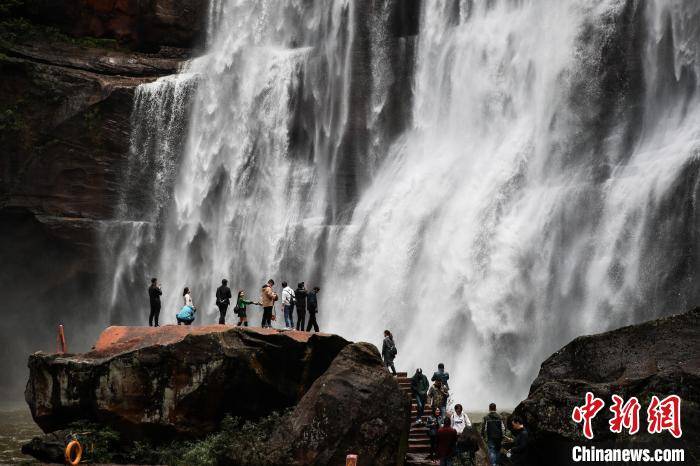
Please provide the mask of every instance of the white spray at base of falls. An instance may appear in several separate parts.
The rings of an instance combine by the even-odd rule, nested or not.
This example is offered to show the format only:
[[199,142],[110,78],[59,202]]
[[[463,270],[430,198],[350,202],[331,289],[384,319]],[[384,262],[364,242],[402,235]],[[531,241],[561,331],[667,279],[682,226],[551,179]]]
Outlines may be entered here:
[[[399,351],[397,366],[410,370],[419,366],[429,373],[441,360],[451,372],[451,388],[467,408],[483,408],[490,400],[510,406],[525,395],[542,359],[573,338],[679,310],[671,307],[694,303],[687,284],[671,289],[676,269],[685,284],[692,277],[683,267],[686,245],[698,237],[694,208],[669,210],[678,196],[692,205],[700,124],[697,87],[700,38],[692,20],[700,9],[691,2],[560,1],[462,1],[456,14],[452,0],[424,1],[417,50],[411,127],[386,148],[380,122],[392,84],[380,38],[388,36],[374,21],[370,26],[368,111],[357,112],[359,94],[352,92],[358,57],[354,2],[256,2],[239,0],[212,4],[207,54],[191,62],[187,71],[198,76],[185,148],[178,162],[170,204],[155,221],[160,231],[153,254],[122,249],[116,266],[134,278],[126,285],[136,304],[143,301],[149,276],[158,276],[166,289],[161,321],[172,324],[184,285],[192,287],[201,322],[214,322],[213,293],[223,276],[255,298],[263,281],[270,277],[322,285],[319,317],[323,330],[380,344],[384,328],[394,331]],[[365,157],[348,166],[343,149],[360,138],[352,130],[369,127]],[[356,196],[341,200],[347,178],[359,179]]]

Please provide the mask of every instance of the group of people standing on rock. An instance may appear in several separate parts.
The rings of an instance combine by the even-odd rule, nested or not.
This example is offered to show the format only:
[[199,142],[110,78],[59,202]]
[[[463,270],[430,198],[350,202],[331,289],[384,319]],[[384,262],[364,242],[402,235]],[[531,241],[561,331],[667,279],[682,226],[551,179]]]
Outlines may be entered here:
[[[304,282],[300,282],[295,290],[288,286],[286,280],[282,285],[282,304],[285,322],[284,329],[291,330],[295,329],[293,312],[296,308],[297,319],[296,330],[304,331],[307,313],[309,317],[306,331],[314,330],[319,333],[319,327],[316,318],[318,311],[318,295],[320,288],[316,286],[310,292],[306,288]],[[271,279],[262,286],[261,295],[259,301],[248,300],[244,290],[239,290],[235,299],[234,312],[238,317],[237,326],[248,326],[247,306],[252,305],[262,306],[263,310],[261,328],[272,328],[272,321],[276,320],[275,303],[279,300],[279,296],[274,290],[275,281]],[[223,279],[215,294],[215,302],[219,312],[218,323],[222,325],[226,324],[226,316],[232,300],[234,299],[227,280]],[[157,278],[153,278],[148,289],[150,305],[149,326],[159,327],[159,319],[162,290]],[[197,310],[193,302],[189,287],[185,287],[183,291],[183,306],[176,315],[177,324],[190,325],[194,322]]]

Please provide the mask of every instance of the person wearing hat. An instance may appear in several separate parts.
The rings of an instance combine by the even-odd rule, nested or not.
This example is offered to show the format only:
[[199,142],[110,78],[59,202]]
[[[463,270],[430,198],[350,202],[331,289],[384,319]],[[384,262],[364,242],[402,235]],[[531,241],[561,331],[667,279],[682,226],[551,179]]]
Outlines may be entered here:
[[300,282],[297,287],[295,293],[297,316],[296,330],[304,331],[306,316],[307,295],[307,291],[305,288],[305,282]]

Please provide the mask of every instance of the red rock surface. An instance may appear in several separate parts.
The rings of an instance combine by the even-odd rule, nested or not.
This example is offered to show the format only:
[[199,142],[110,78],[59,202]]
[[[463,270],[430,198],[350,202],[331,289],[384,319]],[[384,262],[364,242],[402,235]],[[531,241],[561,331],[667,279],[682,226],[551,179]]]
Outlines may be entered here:
[[[111,326],[104,330],[95,344],[93,350],[87,355],[101,357],[110,356],[137,349],[155,345],[170,345],[182,341],[187,335],[200,335],[224,332],[237,327],[229,325],[213,325],[203,326],[165,325],[157,327]],[[281,334],[299,342],[306,343],[313,333],[298,331],[286,331],[257,327],[238,327],[240,331],[268,335]]]

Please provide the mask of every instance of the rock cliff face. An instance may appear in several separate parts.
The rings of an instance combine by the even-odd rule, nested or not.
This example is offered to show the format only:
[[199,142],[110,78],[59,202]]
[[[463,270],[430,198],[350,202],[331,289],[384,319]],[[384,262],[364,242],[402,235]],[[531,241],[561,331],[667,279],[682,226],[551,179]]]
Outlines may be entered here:
[[190,47],[198,41],[203,31],[203,13],[209,1],[205,0],[38,0],[25,3],[24,13],[34,21],[58,27],[63,32],[72,36],[87,36],[99,38],[113,38],[139,49],[156,49],[163,45],[182,47]]
[[[160,1],[19,1],[0,5],[0,200],[0,229],[4,239],[0,247],[6,266],[0,274],[0,280],[28,284],[8,290],[5,303],[11,310],[7,325],[0,329],[0,340],[9,341],[13,332],[31,325],[35,330],[7,349],[3,359],[9,361],[45,345],[59,320],[56,313],[48,314],[41,310],[63,298],[71,313],[60,316],[69,324],[84,321],[85,316],[95,314],[86,301],[99,302],[95,284],[99,279],[99,221],[112,219],[119,196],[120,176],[128,159],[130,144],[130,116],[136,86],[176,72],[191,47],[197,47],[206,0]],[[17,365],[5,365],[8,374],[0,383],[0,396],[7,398],[19,392],[19,385],[14,382],[25,378],[26,373]],[[87,343],[76,336],[73,344]]]
[[[0,69],[2,80],[0,91],[0,141],[5,154],[0,163],[0,207],[4,211],[8,209],[26,209],[43,222],[48,219],[65,220],[67,226],[74,219],[95,220],[110,219],[118,200],[120,173],[129,153],[130,117],[135,86],[175,72],[189,52],[165,47],[154,53],[137,52],[117,43],[101,42],[92,37],[75,39],[48,28],[27,22],[25,18],[14,18],[0,23]],[[54,24],[73,23],[70,16],[75,9],[86,13],[89,4],[103,5],[110,2],[85,2],[34,2],[32,8],[56,8],[62,3],[71,3],[73,7],[61,9],[62,14],[43,12],[47,20],[53,18]],[[85,242],[85,238],[77,234],[69,239],[74,243]],[[145,2],[115,2],[127,5]],[[191,21],[198,22],[194,14]]]
[[[538,377],[532,384],[528,397],[513,412],[522,415],[528,423],[533,439],[533,452],[539,453],[536,464],[571,464],[571,447],[575,445],[633,447],[685,448],[687,464],[696,464],[700,459],[700,450],[696,440],[700,434],[700,307],[686,313],[596,335],[579,337],[554,354],[542,364]],[[678,395],[682,401],[681,417],[683,436],[677,441],[667,432],[652,435],[647,433],[647,420],[646,411],[653,394],[662,399],[669,395]],[[610,409],[613,393],[626,400],[635,395],[641,404],[640,417],[640,432],[633,436],[610,433],[608,422],[612,416]],[[571,421],[573,408],[584,404],[584,395],[589,391],[605,401],[606,405],[593,420],[594,441],[588,443],[582,435],[581,425]]]
[[50,355],[38,352],[29,359],[30,376],[26,391],[26,399],[36,422],[46,432],[64,428],[79,419],[107,424],[128,438],[148,437],[162,439],[181,436],[200,437],[216,429],[224,414],[231,413],[244,418],[254,419],[295,405],[318,377],[326,371],[335,357],[349,342],[337,336],[255,329],[244,329],[221,326],[187,328],[183,326],[166,326],[157,328],[110,327],[104,332],[93,351],[79,355]]

